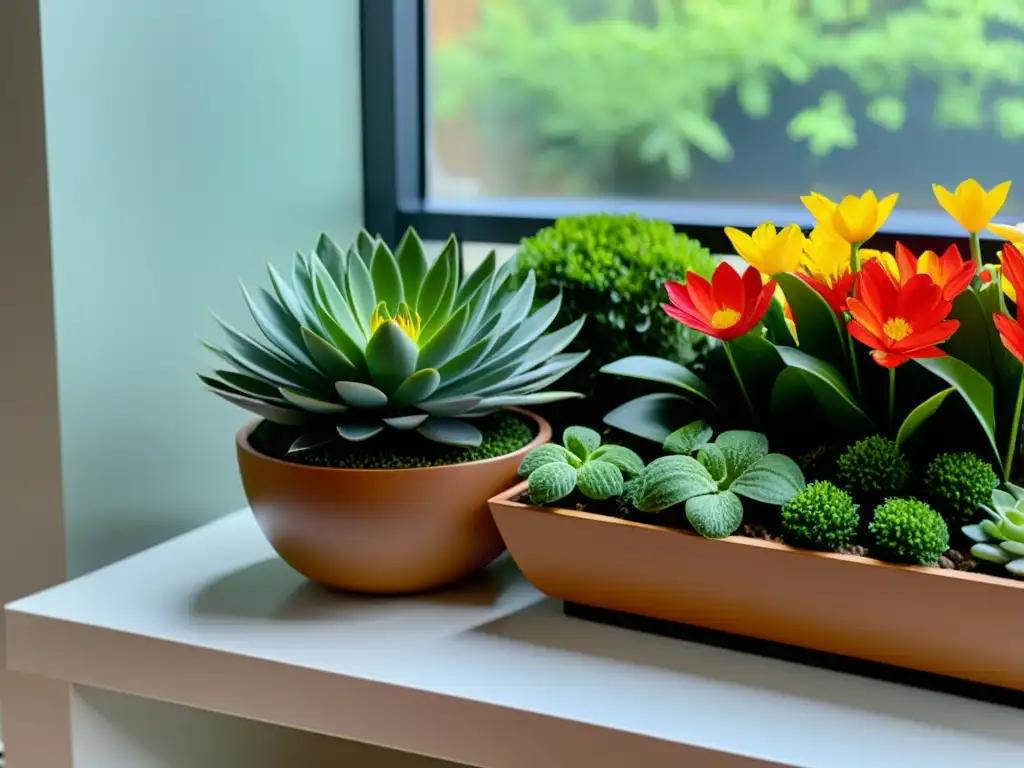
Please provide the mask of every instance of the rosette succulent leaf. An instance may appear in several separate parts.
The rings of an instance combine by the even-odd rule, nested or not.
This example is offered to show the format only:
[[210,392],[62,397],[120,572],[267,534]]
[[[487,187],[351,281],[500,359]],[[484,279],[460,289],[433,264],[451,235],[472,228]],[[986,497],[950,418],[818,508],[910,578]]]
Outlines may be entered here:
[[456,240],[451,236],[437,258],[429,262],[418,234],[409,228],[393,252],[384,241],[362,231],[345,252],[323,233],[310,254],[295,255],[290,281],[269,265],[271,290],[241,291],[264,341],[256,340],[217,318],[227,337],[224,345],[203,344],[227,365],[199,377],[205,386],[219,396],[270,421],[304,428],[290,450],[307,450],[335,440],[363,441],[386,429],[412,431],[439,443],[470,447],[480,445],[481,434],[471,421],[506,406],[526,406],[579,397],[578,393],[546,389],[585,358],[587,352],[563,353],[582,327],[583,317],[555,331],[548,332],[561,306],[560,295],[533,310],[535,281],[531,274],[514,290],[509,283],[510,265],[498,266],[493,252],[473,271],[464,275]]
[[991,504],[980,507],[987,517],[979,523],[963,526],[962,532],[975,542],[970,554],[977,559],[1003,565],[1009,573],[1018,578],[1024,578],[1024,489],[1012,483],[1005,483],[1004,488],[992,491]]

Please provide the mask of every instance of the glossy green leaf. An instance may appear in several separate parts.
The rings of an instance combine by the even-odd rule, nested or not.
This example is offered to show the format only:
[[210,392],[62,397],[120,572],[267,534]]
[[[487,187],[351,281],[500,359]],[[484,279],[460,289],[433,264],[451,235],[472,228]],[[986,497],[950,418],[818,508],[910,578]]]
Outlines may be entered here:
[[524,407],[547,404],[572,399],[580,399],[584,397],[581,393],[566,391],[545,390],[545,391],[520,394],[499,395],[485,398],[467,414],[475,416],[486,414],[507,406],[520,406]]
[[780,302],[772,300],[769,305],[762,320],[767,332],[768,338],[772,343],[779,345],[796,346],[796,342],[786,321],[783,307]]
[[582,328],[586,319],[585,317],[581,317],[564,327],[558,330],[540,337],[524,352],[521,359],[520,370],[525,370],[544,361],[549,359],[565,350],[577,336]]
[[984,543],[990,540],[988,535],[984,532],[980,526],[976,524],[963,526],[961,529],[965,536],[977,543]]
[[344,274],[346,270],[346,257],[340,248],[330,237],[326,232],[320,232],[314,251],[319,260],[326,269],[329,276],[336,286],[343,285]]
[[696,409],[692,401],[682,396],[670,393],[656,393],[633,399],[607,413],[602,420],[605,424],[632,435],[663,444],[665,440],[680,423],[685,423],[692,418]]
[[390,314],[396,314],[399,309],[399,305],[404,299],[404,294],[402,280],[397,262],[385,242],[381,241],[376,246],[371,262],[370,271],[377,303],[384,301]]
[[387,321],[379,327],[367,344],[365,352],[366,362],[373,384],[386,393],[391,393],[417,369],[417,359],[419,351],[416,345],[394,321]]
[[[430,266],[427,272],[418,297],[417,310],[422,320],[426,321],[431,318],[445,294],[449,283],[454,282],[455,278],[449,274],[450,265],[449,250],[456,248],[454,237],[450,237],[445,246]],[[454,287],[451,294],[454,296]]]
[[965,363],[955,358],[947,356],[938,358],[915,359],[917,363],[955,388],[968,405],[989,442],[993,452],[993,460],[1001,471],[1002,461],[995,437],[993,387],[987,379]]
[[686,501],[685,510],[687,519],[697,533],[706,538],[724,538],[733,534],[742,525],[743,515],[743,505],[738,496],[727,490],[690,498]]
[[354,408],[367,409],[382,408],[388,404],[388,398],[386,394],[375,387],[361,382],[345,381],[334,382],[336,390],[343,401]]
[[387,425],[395,429],[402,431],[410,431],[419,427],[429,418],[429,414],[414,414],[397,417],[383,418],[382,421]]
[[952,386],[931,396],[918,405],[909,413],[900,426],[896,439],[897,444],[902,444],[911,438],[916,431],[930,418],[936,413],[947,396],[956,391]]
[[712,405],[715,403],[713,392],[700,378],[683,366],[662,358],[647,356],[630,356],[606,365],[599,369],[601,373],[651,381],[675,387]]
[[370,338],[370,320],[377,303],[372,276],[366,263],[361,259],[350,259],[347,275],[346,287],[348,299],[348,303],[352,310],[352,314],[362,330],[364,338]]
[[[459,263],[458,247],[454,238],[450,238],[438,258],[445,260],[446,265],[444,274],[447,278],[440,291],[436,296],[431,314],[427,315],[425,309],[420,311],[423,324],[421,335],[421,343],[427,342],[444,324],[453,311],[455,297],[458,285]],[[432,290],[426,283],[421,292],[420,307],[426,307],[430,302],[431,294],[427,291]],[[427,283],[431,280],[433,269],[428,274]]]
[[804,474],[794,460],[781,454],[768,454],[759,459],[751,465],[729,485],[729,489],[737,494],[766,504],[781,505],[789,501],[805,488]]
[[549,443],[537,447],[530,451],[520,464],[517,471],[519,476],[526,478],[540,467],[550,463],[569,463],[568,452],[563,446]]
[[418,303],[419,293],[428,269],[428,263],[422,242],[414,229],[410,227],[406,231],[395,250],[395,256],[401,277],[405,301],[413,311],[418,311]]
[[269,276],[276,295],[279,301],[286,311],[294,317],[298,323],[305,318],[292,287],[278,272],[271,263],[267,267]]
[[976,543],[971,548],[970,552],[973,557],[978,560],[982,560],[999,564],[1004,564],[1008,562],[1012,559],[1011,555],[996,544],[988,543]]
[[492,250],[465,280],[456,293],[455,306],[460,307],[471,302],[478,292],[488,285],[496,271],[496,253]]
[[801,382],[813,396],[825,417],[836,427],[848,434],[870,434],[875,431],[874,424],[858,403],[855,396],[838,370],[822,360],[809,355],[801,349],[779,347],[776,352],[787,367],[776,379],[773,388],[791,386],[796,374],[802,378]]
[[462,447],[478,447],[482,441],[482,433],[474,426],[468,422],[456,419],[445,419],[431,418],[418,428],[419,434],[438,443]]
[[575,490],[577,481],[577,471],[567,463],[554,462],[545,464],[531,473],[528,480],[528,490],[532,504],[545,505],[559,500],[568,496]]
[[316,365],[331,381],[350,380],[360,378],[360,371],[346,356],[333,345],[308,329],[302,328],[301,333],[305,346]]
[[[364,342],[366,337],[346,297],[330,275],[325,265],[314,255],[311,259],[311,267],[313,274],[313,285],[315,301],[325,309],[335,323],[341,327],[349,338]],[[323,324],[323,319],[318,312],[318,317]]]
[[241,288],[245,302],[256,324],[268,340],[284,354],[304,363],[313,364],[302,342],[301,327],[292,315],[274,298],[261,288],[253,297],[242,283]]
[[395,407],[403,407],[420,403],[434,394],[438,388],[441,378],[436,369],[427,368],[418,370],[412,374],[396,388],[389,398],[389,402]]
[[233,364],[279,386],[285,386],[302,389],[318,389],[322,383],[310,371],[300,369],[290,361],[246,336],[218,317],[214,317],[225,332],[228,346],[223,353],[228,355]]
[[292,285],[297,305],[300,311],[298,318],[304,321],[304,325],[314,330],[319,330],[318,319],[315,313],[315,302],[311,277],[308,264],[304,256],[297,252],[293,260]]
[[459,378],[473,371],[476,366],[485,358],[488,345],[488,339],[481,339],[457,354],[438,368],[442,378],[442,382],[446,384],[458,381]]
[[348,407],[342,403],[328,401],[313,397],[281,387],[280,391],[285,400],[297,408],[314,413],[321,414],[339,414],[347,411]]
[[644,484],[637,507],[640,511],[657,512],[685,501],[695,496],[716,492],[719,486],[705,468],[694,458],[687,456],[665,456],[657,459],[649,464],[644,473]]
[[207,389],[231,403],[273,422],[285,425],[300,425],[304,423],[307,417],[301,412],[293,409],[283,407],[257,399],[242,395],[222,383],[208,377],[201,377]]
[[585,359],[589,355],[589,350],[578,353],[569,353],[555,356],[539,367],[512,376],[489,386],[475,389],[475,393],[484,397],[509,391],[528,386],[542,380],[548,383],[553,382],[569,371]]
[[288,454],[311,450],[321,447],[335,440],[337,436],[336,430],[327,428],[322,424],[317,423],[309,426],[292,442],[288,449]]
[[786,297],[796,325],[800,349],[805,353],[821,360],[841,370],[846,366],[843,330],[835,314],[823,297],[794,274],[783,273],[774,276]]
[[536,279],[532,269],[523,280],[522,284],[502,311],[500,326],[508,328],[517,328],[528,316],[533,307],[536,285]]
[[724,343],[732,355],[736,369],[756,409],[760,412],[763,407],[766,411],[770,406],[771,391],[777,378],[785,367],[779,354],[784,350],[794,350],[790,347],[777,347],[760,335],[760,330],[756,328],[745,335]]
[[562,441],[564,446],[582,460],[586,460],[601,444],[601,435],[591,428],[580,426],[570,426],[563,431]]
[[600,460],[592,460],[584,463],[582,467],[577,471],[577,486],[583,495],[594,500],[604,500],[619,496],[622,492],[624,481],[621,470],[613,464]]
[[383,431],[384,427],[380,424],[367,424],[355,423],[353,424],[341,424],[337,425],[336,429],[339,435],[344,439],[350,442],[362,442],[371,439]]
[[448,398],[440,398],[417,403],[418,408],[434,416],[443,417],[457,416],[467,412],[478,406],[482,402],[482,398],[478,396],[461,396]]
[[365,229],[361,229],[357,234],[355,245],[356,252],[362,262],[368,267],[371,262],[376,243],[375,239]]
[[705,419],[698,419],[674,431],[664,440],[663,447],[666,452],[683,455],[689,455],[711,439],[714,431]]
[[322,302],[318,300],[317,305],[317,311],[324,334],[322,338],[329,340],[362,373],[366,372],[365,360],[362,347],[345,331],[329,313]]
[[439,367],[448,360],[450,356],[458,346],[462,335],[465,331],[469,316],[469,308],[464,306],[453,314],[448,320],[419,351],[417,362],[418,367]]
[[241,394],[261,399],[277,401],[282,405],[286,404],[281,396],[278,388],[258,378],[236,371],[217,369],[214,374]]

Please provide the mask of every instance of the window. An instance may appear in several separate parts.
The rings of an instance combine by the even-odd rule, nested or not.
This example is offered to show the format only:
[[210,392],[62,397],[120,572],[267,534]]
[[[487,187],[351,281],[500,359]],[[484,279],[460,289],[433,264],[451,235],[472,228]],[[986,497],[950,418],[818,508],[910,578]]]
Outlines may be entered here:
[[833,197],[870,188],[879,193],[900,192],[900,202],[885,235],[921,247],[928,236],[960,237],[959,229],[939,209],[930,189],[933,181],[949,186],[973,175],[986,186],[1018,176],[1002,218],[1024,218],[1024,12],[1024,4],[973,0],[421,0],[364,1],[364,36],[368,218],[383,234],[394,234],[410,223],[432,238],[454,231],[463,238],[514,242],[563,213],[628,209],[670,221],[715,249],[728,249],[721,226],[753,226],[762,221],[812,223],[797,198],[812,189]]

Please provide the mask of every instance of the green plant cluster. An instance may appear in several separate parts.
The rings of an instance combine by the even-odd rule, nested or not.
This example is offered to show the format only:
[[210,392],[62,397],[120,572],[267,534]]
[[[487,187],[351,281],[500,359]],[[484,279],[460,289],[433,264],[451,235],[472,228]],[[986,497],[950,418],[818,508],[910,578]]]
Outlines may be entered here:
[[567,322],[584,316],[589,319],[574,343],[592,355],[565,379],[566,386],[588,394],[593,392],[593,375],[601,366],[631,354],[659,356],[686,363],[695,361],[708,344],[707,338],[670,319],[661,309],[666,281],[683,281],[688,270],[709,278],[714,267],[714,259],[700,243],[674,231],[671,225],[663,221],[645,219],[636,215],[600,214],[560,218],[521,243],[515,261],[515,277],[522,281],[532,271],[537,281],[537,300],[548,301],[561,294],[562,304],[558,322]]
[[924,480],[924,488],[927,497],[944,518],[952,523],[964,522],[974,516],[981,505],[989,501],[993,490],[1000,481],[991,466],[972,453],[940,453],[929,463]]
[[989,503],[981,506],[986,518],[979,523],[962,527],[963,533],[975,542],[970,554],[978,559],[1004,566],[1009,575],[1024,579],[1024,489],[1012,483],[1004,483],[1005,489],[996,489],[991,492]]
[[873,435],[854,443],[841,454],[837,462],[837,484],[856,498],[874,501],[887,497],[900,495],[907,489],[911,476],[911,464],[896,441],[877,435]]
[[[795,112],[785,114],[787,135],[817,157],[858,146],[858,121],[873,123],[895,133],[907,120],[907,97],[914,84],[931,83],[937,90],[931,120],[942,128],[979,130],[990,125],[1005,139],[1024,138],[1024,99],[1018,93],[1024,82],[1024,12],[1018,3],[927,0],[899,4],[886,0],[819,0],[809,3],[774,3],[761,0],[664,0],[654,3],[613,0],[483,0],[480,27],[437,52],[433,78],[436,113],[443,118],[473,110],[487,129],[508,136],[509,126],[531,147],[535,176],[558,179],[571,191],[589,191],[611,177],[622,160],[663,167],[675,179],[689,178],[697,152],[724,164],[733,158],[732,142],[714,115],[721,101],[734,96],[748,117],[760,121],[776,111],[775,88],[786,83],[807,85],[807,102]],[[823,91],[811,82],[821,72],[842,77],[867,101],[863,116],[854,114],[840,88]]]
[[889,499],[877,507],[869,527],[874,539],[874,546],[877,553],[887,559],[923,565],[935,565],[949,546],[949,533],[945,522],[940,515],[924,502],[913,499]]
[[827,481],[816,481],[809,484],[796,496],[781,507],[781,522],[785,540],[789,543],[814,549],[831,550],[849,545],[857,533],[860,521],[858,506],[846,492]]
[[461,448],[422,440],[410,441],[401,433],[386,431],[366,442],[356,443],[337,441],[308,451],[290,452],[290,447],[301,433],[300,429],[267,421],[261,422],[250,436],[250,444],[258,451],[272,457],[303,465],[347,469],[408,469],[450,465],[489,459],[514,453],[525,447],[534,437],[534,430],[526,419],[514,413],[503,411],[480,419],[477,424],[482,434],[481,444],[473,448]]
[[563,431],[562,445],[552,443],[536,447],[525,457],[518,470],[520,476],[527,478],[530,500],[536,504],[549,504],[569,496],[577,489],[589,499],[606,500],[623,494],[626,483],[644,472],[644,462],[635,452],[622,446],[601,444],[601,435],[588,427],[572,426]]

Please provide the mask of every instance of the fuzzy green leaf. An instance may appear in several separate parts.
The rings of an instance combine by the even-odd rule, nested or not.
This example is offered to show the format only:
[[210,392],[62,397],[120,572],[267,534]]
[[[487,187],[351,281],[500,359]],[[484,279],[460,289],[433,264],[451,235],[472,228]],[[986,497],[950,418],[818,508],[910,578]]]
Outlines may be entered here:
[[685,510],[687,519],[697,533],[706,538],[722,538],[732,535],[743,522],[743,506],[740,498],[728,490],[691,498],[686,501]]
[[600,369],[601,373],[651,381],[676,387],[689,395],[695,396],[711,405],[715,404],[714,396],[710,388],[697,376],[681,365],[662,358],[647,356],[630,356],[604,366]]
[[695,496],[712,493],[718,491],[718,485],[704,467],[694,458],[687,456],[667,456],[654,460],[644,471],[644,485],[637,509],[647,512],[658,512]]
[[805,487],[804,476],[799,466],[790,458],[781,454],[769,454],[759,459],[735,479],[729,487],[734,493],[768,504],[781,505],[793,498]]
[[374,385],[386,393],[392,392],[416,370],[419,350],[416,345],[394,321],[387,321],[379,327],[367,344],[365,354],[367,366]]
[[589,498],[597,500],[604,500],[621,495],[624,482],[621,470],[613,464],[599,460],[591,460],[584,463],[577,473],[577,484],[582,494]]
[[564,430],[562,438],[563,445],[582,460],[586,460],[601,444],[601,437],[599,433],[587,427],[579,426],[570,426]]
[[563,446],[551,443],[547,443],[530,451],[520,464],[518,471],[520,477],[528,477],[538,468],[552,462],[569,463],[568,452]]
[[432,418],[419,427],[418,431],[422,436],[439,443],[461,447],[478,447],[482,442],[482,433],[474,426],[468,422],[456,419],[442,419]]
[[395,258],[397,262],[403,287],[404,299],[412,311],[416,311],[420,288],[427,273],[428,265],[422,242],[414,229],[410,227],[406,231],[395,250]]
[[726,479],[728,475],[728,465],[724,452],[716,445],[711,443],[703,445],[699,448],[697,459],[707,470],[710,475],[720,487]]
[[603,419],[605,424],[638,437],[656,442],[661,445],[672,432],[674,426],[693,417],[695,408],[692,401],[679,395],[668,393],[656,393],[639,397],[625,403],[606,414]]
[[437,389],[440,383],[440,376],[437,370],[430,368],[425,368],[417,371],[412,374],[401,384],[395,390],[390,396],[389,401],[393,406],[398,408],[417,404],[429,398]]
[[576,487],[577,479],[577,471],[567,463],[552,462],[538,468],[530,474],[528,481],[528,490],[532,502],[541,505],[549,504],[570,495]]
[[615,445],[605,445],[598,448],[591,454],[590,459],[595,460],[599,459],[617,466],[626,477],[634,477],[644,472],[644,463],[642,459],[637,453],[626,447]]
[[700,419],[687,424],[669,435],[663,443],[663,447],[666,452],[682,455],[689,455],[710,440],[713,434],[713,430],[706,420]]
[[736,430],[721,433],[716,439],[714,444],[722,451],[725,457],[728,469],[725,487],[729,487],[735,479],[741,475],[756,462],[768,453],[768,442],[765,434],[749,431]]

